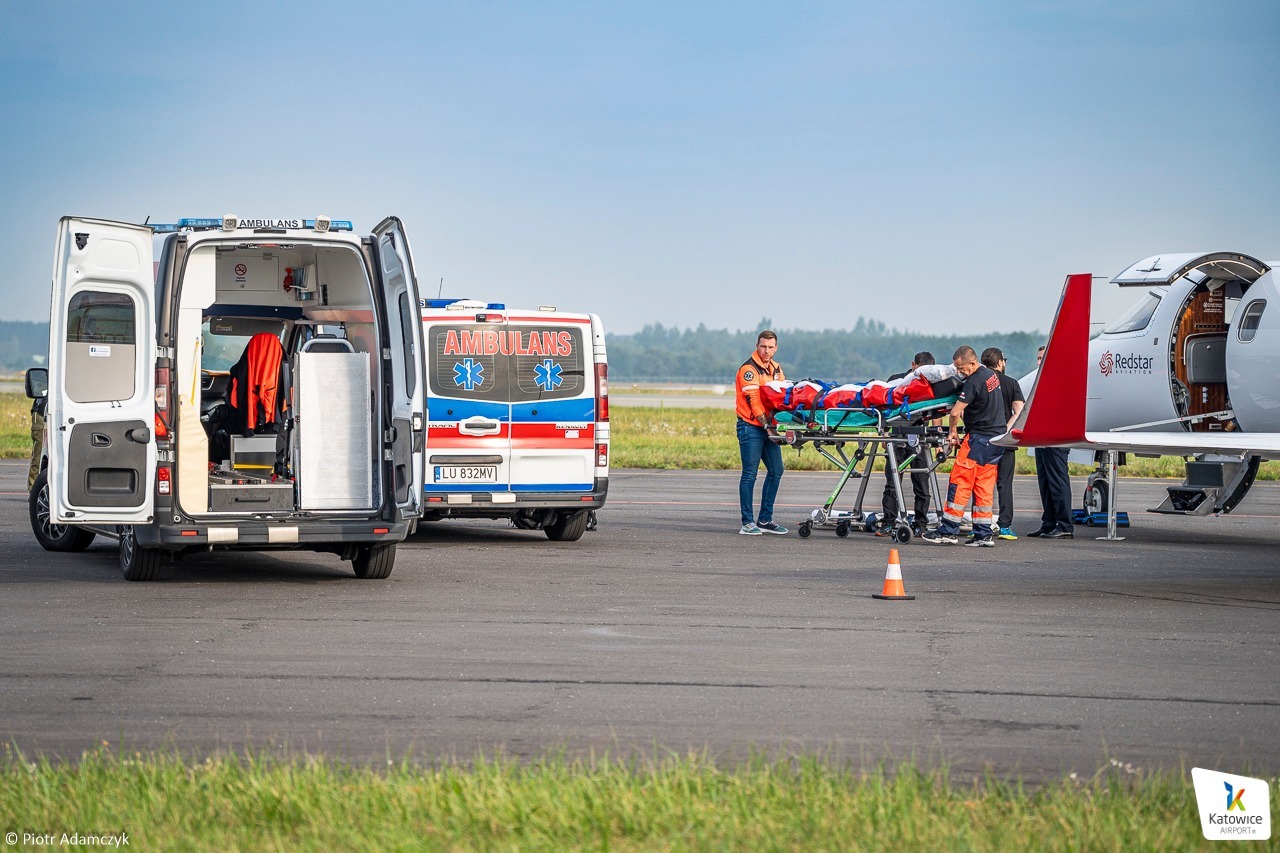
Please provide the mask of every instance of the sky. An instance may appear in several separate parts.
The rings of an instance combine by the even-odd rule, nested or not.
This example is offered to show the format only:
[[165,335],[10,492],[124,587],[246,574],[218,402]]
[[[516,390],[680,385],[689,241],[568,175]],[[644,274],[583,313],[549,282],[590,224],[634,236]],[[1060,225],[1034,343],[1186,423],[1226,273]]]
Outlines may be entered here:
[[1082,272],[1110,277],[1136,260],[1164,252],[1230,250],[1280,262],[1280,4],[1272,0],[1010,0],[1006,2],[519,2],[111,2],[0,2],[0,259],[0,320],[47,320],[56,220],[66,214],[137,222],[219,215],[346,218],[366,234],[387,214],[404,220],[423,293],[599,313],[610,332],[632,333],[647,325],[752,329],[765,317],[779,329],[850,329],[861,315],[909,332],[950,334],[1048,330],[1065,275]]

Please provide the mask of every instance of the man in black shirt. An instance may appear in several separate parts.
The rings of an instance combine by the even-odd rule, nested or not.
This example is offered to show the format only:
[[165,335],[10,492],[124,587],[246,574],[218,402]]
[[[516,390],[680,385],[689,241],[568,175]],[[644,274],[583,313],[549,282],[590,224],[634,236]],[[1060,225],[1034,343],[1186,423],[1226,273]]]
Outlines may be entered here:
[[[1005,540],[1016,540],[1018,536],[1012,531],[1013,508],[1013,481],[1016,465],[1016,452],[1004,452],[998,464],[997,473],[996,494],[999,510],[996,537]],[[990,347],[983,351],[981,360],[984,365],[996,371],[1000,379],[1007,428],[1024,407],[1025,399],[1019,382],[1006,373],[1006,358],[998,347]]]
[[[980,547],[994,546],[992,525],[994,491],[998,464],[1004,449],[991,444],[991,439],[1005,432],[1004,401],[1000,380],[996,372],[981,364],[971,346],[961,346],[953,355],[953,365],[966,380],[958,395],[958,401],[948,416],[950,443],[960,448],[952,468],[942,522],[936,530],[926,533],[922,540],[930,544],[959,544],[958,534],[966,505],[973,498],[973,539],[965,544]],[[962,417],[967,433],[962,443],[958,436],[957,424]]]
[[[914,504],[914,515],[913,526],[917,535],[922,535],[927,526],[927,518],[930,501],[930,471],[913,469],[920,468],[928,462],[927,455],[921,447],[914,452],[925,454],[914,461],[910,475]],[[894,481],[895,477],[900,479],[901,475],[893,471],[886,465],[886,483],[882,497],[883,516],[877,525],[876,535],[891,535],[896,523],[899,509]],[[899,379],[922,366],[935,364],[934,356],[929,351],[921,351],[914,356],[908,371],[888,376],[889,381]]]

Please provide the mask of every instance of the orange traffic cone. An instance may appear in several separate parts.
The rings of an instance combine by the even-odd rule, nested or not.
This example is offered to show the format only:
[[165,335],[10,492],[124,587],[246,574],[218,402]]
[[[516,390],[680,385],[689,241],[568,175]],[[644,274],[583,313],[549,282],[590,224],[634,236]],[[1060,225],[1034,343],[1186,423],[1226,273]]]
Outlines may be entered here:
[[897,548],[890,550],[886,575],[883,586],[883,592],[879,594],[873,594],[873,598],[885,600],[915,600],[915,595],[906,595],[903,581]]

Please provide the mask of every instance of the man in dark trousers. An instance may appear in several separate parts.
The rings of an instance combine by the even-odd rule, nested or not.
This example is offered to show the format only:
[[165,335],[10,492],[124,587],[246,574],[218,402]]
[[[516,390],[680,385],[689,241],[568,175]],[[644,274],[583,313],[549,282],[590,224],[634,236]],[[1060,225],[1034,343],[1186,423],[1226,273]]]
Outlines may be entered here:
[[[1074,524],[1071,506],[1071,492],[1068,465],[1069,450],[1065,448],[1035,448],[1038,487],[1042,505],[1042,516],[1040,528],[1025,535],[1034,538],[1069,539],[1074,537]],[[1041,345],[1037,353],[1037,370],[1041,367],[1047,347]]]
[[[927,527],[927,519],[930,502],[930,475],[928,471],[912,471],[910,475],[914,501],[914,511],[913,532],[918,536],[923,535]],[[877,524],[875,532],[877,536],[891,535],[896,525],[898,509],[897,493],[894,487],[894,473],[886,466],[886,483],[882,497],[882,518]],[[908,371],[888,376],[889,381],[899,379],[922,366],[935,364],[934,356],[927,350],[915,354]],[[920,467],[928,461],[927,454],[912,463],[913,467]],[[921,454],[926,452],[920,447]]]
[[[992,529],[994,492],[998,464],[1004,450],[990,441],[1005,431],[1004,406],[1000,380],[994,371],[980,363],[974,349],[962,345],[953,356],[953,364],[965,381],[957,397],[957,402],[948,416],[950,444],[960,447],[952,468],[942,522],[937,529],[926,533],[920,540],[928,544],[943,545],[959,544],[958,535],[965,508],[972,496],[973,539],[965,544],[980,547],[992,547],[995,543]],[[962,442],[958,435],[958,422],[962,417],[967,432]]]
[[[1013,481],[1016,465],[1016,453],[1007,451],[1001,457],[997,470],[996,494],[999,511],[996,536],[1002,540],[1016,540],[1017,536],[1012,529],[1013,511]],[[1007,428],[1024,407],[1025,399],[1019,382],[1006,373],[1006,359],[999,347],[990,347],[983,351],[981,360],[984,365],[996,371],[1000,379]]]
[[[781,447],[768,439],[768,417],[760,399],[760,386],[766,382],[785,379],[782,369],[773,359],[777,349],[777,335],[769,329],[759,332],[756,348],[751,357],[740,366],[735,379],[737,425],[736,429],[742,464],[739,489],[742,535],[786,534],[788,529],[773,520],[774,503],[784,469]],[[767,473],[762,489],[759,516],[753,514],[754,489],[759,467],[763,460]]]

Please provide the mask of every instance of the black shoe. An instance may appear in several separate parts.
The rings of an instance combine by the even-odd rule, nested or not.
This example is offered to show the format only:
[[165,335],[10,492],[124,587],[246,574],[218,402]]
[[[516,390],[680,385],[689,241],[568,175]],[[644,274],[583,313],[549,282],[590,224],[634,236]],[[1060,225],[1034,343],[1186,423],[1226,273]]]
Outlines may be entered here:
[[1057,529],[1041,533],[1041,538],[1052,539],[1070,539],[1074,538],[1073,532]]
[[1039,529],[1025,534],[1028,538],[1033,538],[1043,537],[1054,531],[1043,529]]

